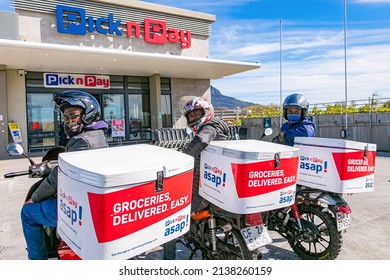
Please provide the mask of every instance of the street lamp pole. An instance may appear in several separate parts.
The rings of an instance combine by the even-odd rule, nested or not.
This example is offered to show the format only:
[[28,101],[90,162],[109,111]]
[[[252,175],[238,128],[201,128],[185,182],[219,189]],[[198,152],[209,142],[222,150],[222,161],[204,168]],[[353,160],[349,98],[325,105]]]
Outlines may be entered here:
[[344,138],[348,137],[347,136],[348,130],[348,122],[347,107],[348,101],[347,82],[347,54],[346,56],[347,50],[347,34],[346,27],[347,15],[346,8],[347,10],[346,0],[344,0],[344,57],[345,79],[345,125]]
[[[282,112],[282,22],[283,22],[281,18],[280,20],[280,111]],[[279,119],[279,123],[281,127],[282,121],[282,113],[280,117]]]

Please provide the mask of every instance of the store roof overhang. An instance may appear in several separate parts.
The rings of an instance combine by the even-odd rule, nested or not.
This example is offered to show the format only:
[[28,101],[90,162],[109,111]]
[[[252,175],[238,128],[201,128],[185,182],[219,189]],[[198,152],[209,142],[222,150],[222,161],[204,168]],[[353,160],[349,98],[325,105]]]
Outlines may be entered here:
[[8,69],[23,69],[27,71],[52,72],[124,75],[149,76],[159,74],[163,77],[198,79],[217,79],[236,74],[260,68],[260,63],[250,63],[204,58],[200,58],[162,54],[137,52],[93,47],[73,46],[10,40],[0,39],[0,65],[4,65]]

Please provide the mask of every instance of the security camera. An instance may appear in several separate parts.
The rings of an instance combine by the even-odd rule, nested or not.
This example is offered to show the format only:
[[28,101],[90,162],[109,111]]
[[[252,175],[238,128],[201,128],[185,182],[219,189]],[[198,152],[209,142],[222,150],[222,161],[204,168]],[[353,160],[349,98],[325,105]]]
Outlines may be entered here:
[[21,77],[22,76],[25,74],[25,71],[20,69],[19,68],[18,73]]

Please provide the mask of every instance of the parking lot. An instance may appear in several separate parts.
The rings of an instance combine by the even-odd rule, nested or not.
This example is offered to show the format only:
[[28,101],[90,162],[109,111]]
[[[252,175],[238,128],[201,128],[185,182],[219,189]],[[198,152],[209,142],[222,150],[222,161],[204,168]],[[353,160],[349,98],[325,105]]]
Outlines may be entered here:
[[[376,158],[375,187],[373,192],[350,195],[344,196],[352,210],[352,225],[344,235],[344,246],[337,260],[390,260],[390,240],[389,236],[390,228],[390,153],[378,153]],[[12,158],[0,161],[0,260],[27,260],[27,255],[25,249],[25,244],[20,221],[20,209],[23,203],[28,188],[39,179],[31,179],[26,176],[9,179],[4,179],[3,175],[9,172],[26,170],[29,163],[26,158]],[[264,254],[263,259],[268,260],[297,260],[298,258],[290,248],[286,240],[274,232],[270,232],[274,242],[267,246],[268,253]],[[138,259],[162,259],[162,248],[158,247],[153,250],[141,255]],[[189,252],[179,244],[177,247],[179,259],[188,259]],[[33,159],[39,161],[38,157]]]

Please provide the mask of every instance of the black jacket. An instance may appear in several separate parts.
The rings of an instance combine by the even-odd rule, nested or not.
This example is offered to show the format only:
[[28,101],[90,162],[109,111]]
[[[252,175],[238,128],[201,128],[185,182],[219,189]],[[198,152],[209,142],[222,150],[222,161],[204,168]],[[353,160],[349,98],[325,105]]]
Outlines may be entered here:
[[194,175],[192,193],[192,198],[191,211],[194,212],[198,211],[207,206],[207,202],[198,194],[199,188],[200,164],[200,157],[201,153],[208,145],[211,141],[216,140],[226,140],[228,137],[229,130],[226,124],[223,120],[216,116],[207,123],[203,125],[195,135],[192,141],[184,148],[183,152],[194,157],[195,161],[194,168]]
[[[77,151],[93,149],[108,147],[103,128],[97,130],[87,130],[71,138],[68,142],[66,146],[66,152],[70,152]],[[47,199],[56,195],[57,193],[57,187],[58,165],[52,171],[47,178],[45,178],[36,190],[31,197],[33,202],[39,202]]]

